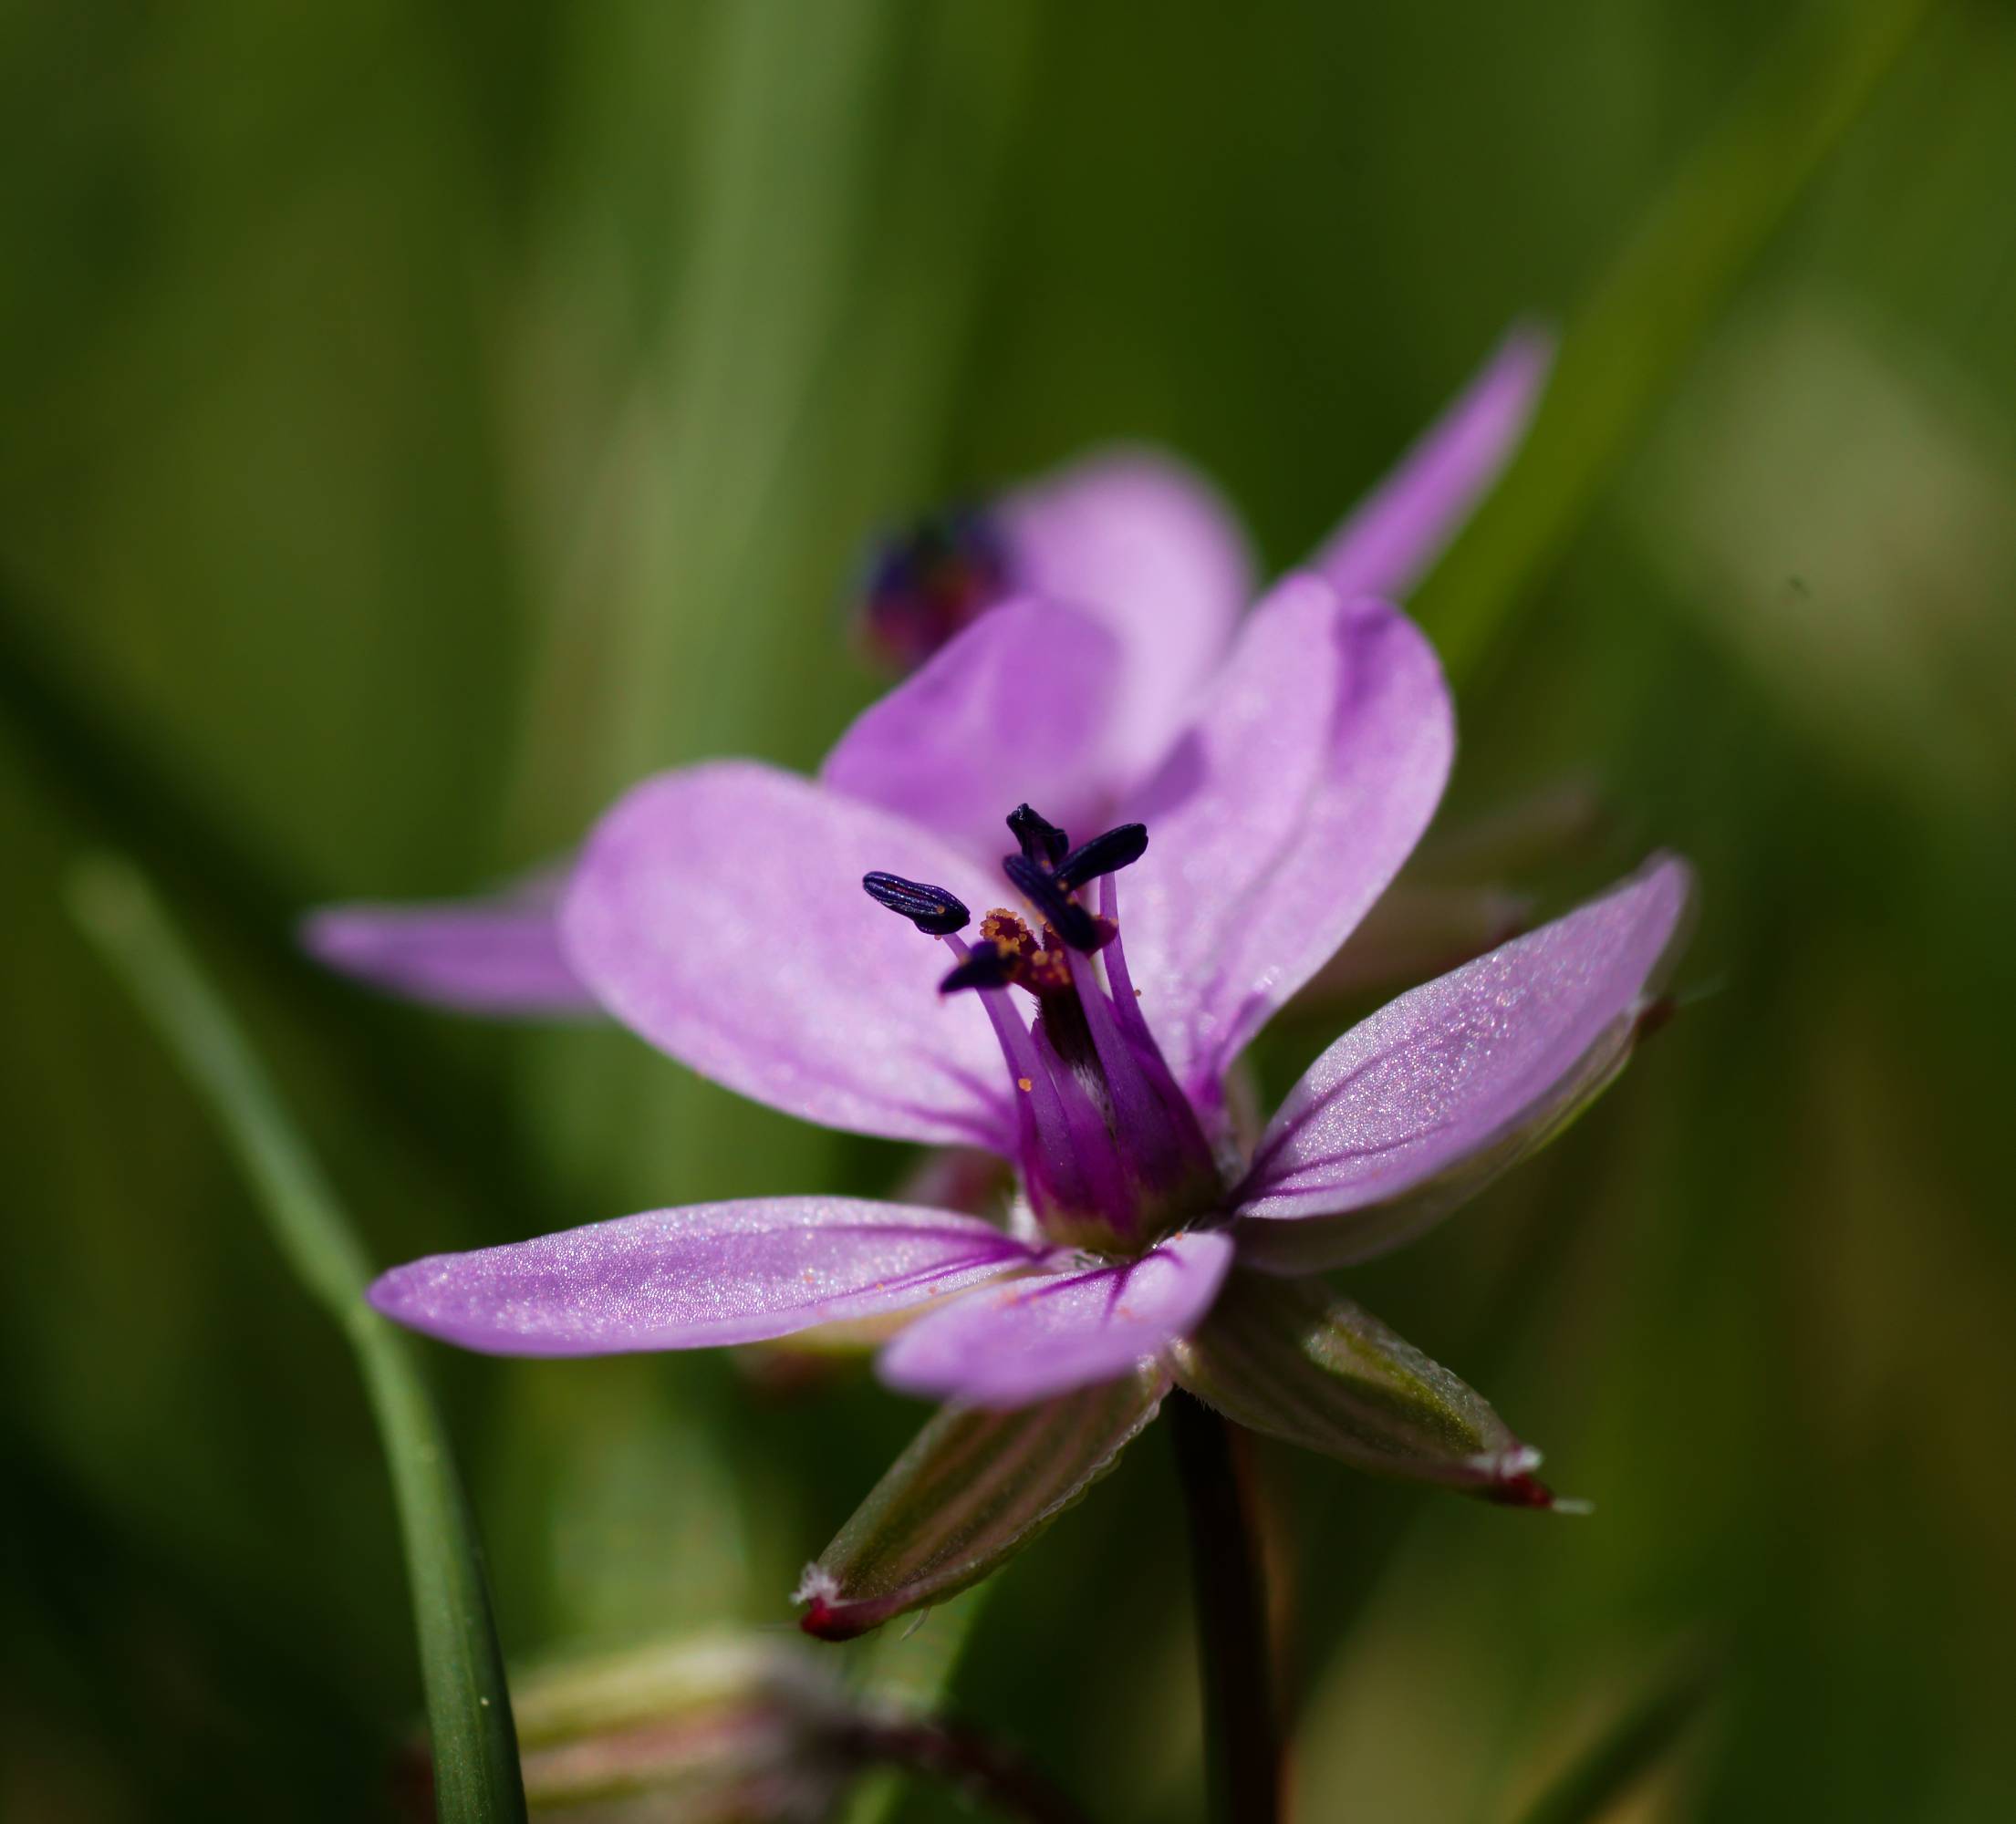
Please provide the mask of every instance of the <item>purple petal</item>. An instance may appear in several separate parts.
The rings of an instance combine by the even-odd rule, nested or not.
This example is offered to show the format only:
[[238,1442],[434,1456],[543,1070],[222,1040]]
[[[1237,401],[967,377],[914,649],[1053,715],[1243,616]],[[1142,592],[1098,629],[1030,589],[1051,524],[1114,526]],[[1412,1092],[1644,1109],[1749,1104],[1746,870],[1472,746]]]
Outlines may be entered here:
[[1032,1251],[982,1220],[923,1207],[809,1196],[732,1202],[649,1212],[515,1244],[429,1258],[388,1271],[369,1290],[373,1307],[408,1327],[475,1351],[513,1355],[584,1355],[744,1343],[914,1306],[1030,1262]]
[[300,933],[303,948],[326,966],[400,996],[470,1013],[506,1017],[576,1016],[598,1012],[598,1003],[570,969],[561,950],[556,915],[566,870],[543,870],[495,896],[456,901],[406,903],[350,903],[317,909],[305,920]]
[[1118,1264],[1071,1267],[963,1298],[907,1328],[882,1352],[878,1369],[885,1382],[903,1391],[985,1407],[1018,1406],[1117,1377],[1154,1356],[1203,1317],[1223,1280],[1233,1254],[1229,1235],[1200,1231],[1174,1236],[1138,1259]]
[[1007,1149],[1013,1134],[1008,1078],[985,1014],[971,997],[940,997],[936,983],[951,964],[946,949],[867,897],[859,883],[877,868],[949,888],[979,915],[1000,896],[998,879],[913,824],[780,772],[745,762],[722,762],[663,775],[632,790],[592,834],[562,911],[563,936],[574,967],[608,1010],[660,1049],[735,1091],[822,1124],[903,1139]]
[[1165,456],[1140,450],[1094,457],[1012,496],[1002,504],[1001,518],[1019,585],[1032,593],[1095,613],[1115,634],[1122,645],[1121,687],[1109,720],[1115,758],[1126,775],[1138,776],[1160,755],[1224,652],[1238,617],[1252,598],[1252,565],[1239,521],[1219,494],[1195,472]]
[[1066,828],[1076,828],[1109,797],[1111,717],[1121,653],[1114,633],[1080,612],[1030,598],[992,608],[940,650],[923,668],[862,714],[828,755],[819,777],[829,789],[907,816],[992,863],[1008,845],[1003,818],[1017,802],[1030,802]]
[[1405,596],[1425,573],[1495,481],[1524,436],[1554,354],[1552,337],[1533,328],[1518,328],[1509,334],[1480,373],[1412,446],[1398,465],[1336,529],[1311,563],[1343,595]]
[[1408,1239],[1555,1131],[1620,1069],[1691,897],[1691,873],[1679,860],[1656,858],[1630,880],[1595,902],[1398,1000],[1333,1044],[1290,1094],[1263,1137],[1238,1198],[1242,1258],[1306,1271],[1366,1259]]
[[1231,1061],[1270,1015],[1335,951],[1398,870],[1432,814],[1449,769],[1454,741],[1451,709],[1438,663],[1424,637],[1398,610],[1369,599],[1343,604],[1321,579],[1296,575],[1279,585],[1252,615],[1202,715],[1128,811],[1150,830],[1148,853],[1120,881],[1120,922],[1129,964],[1148,1019],[1184,1084],[1208,1104]]
[[1153,1418],[1169,1386],[1168,1373],[1158,1364],[1039,1404],[1004,1413],[947,1409],[935,1415],[805,1575],[796,1599],[807,1604],[805,1630],[828,1641],[853,1638],[907,1611],[940,1601],[981,1580],[1006,1562],[1112,1466],[1123,1448]]

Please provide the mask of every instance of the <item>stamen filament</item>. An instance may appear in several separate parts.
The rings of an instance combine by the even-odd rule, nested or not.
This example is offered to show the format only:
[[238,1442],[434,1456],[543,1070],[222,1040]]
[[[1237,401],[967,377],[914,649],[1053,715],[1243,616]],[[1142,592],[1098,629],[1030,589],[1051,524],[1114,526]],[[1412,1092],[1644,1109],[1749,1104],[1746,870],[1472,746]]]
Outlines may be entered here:
[[1111,986],[1114,1010],[1120,1026],[1135,1044],[1141,1065],[1171,1111],[1188,1111],[1189,1104],[1153,1037],[1130,978],[1119,929],[1117,876],[1109,874],[1101,878],[1099,906],[1101,918],[1116,934],[1099,954]]
[[[982,988],[977,990],[1017,1086],[1017,1123],[1033,1155],[1041,1160],[1055,1182],[1066,1182],[1080,1135],[1069,1117],[1070,1096],[1054,1080],[1046,1049],[1023,1022],[1006,987]],[[962,965],[971,959],[971,949],[961,938],[949,934],[940,939]]]
[[1075,985],[1113,1103],[1116,1125],[1141,1135],[1167,1124],[1167,1117],[1139,1067],[1139,1060],[1117,1026],[1115,1007],[1096,978],[1096,972],[1089,959],[1066,952]]
[[[973,947],[957,936],[972,916],[949,889],[876,871],[862,885],[878,903],[944,942],[956,965],[940,982],[940,992],[977,991],[1015,1085],[1015,1145],[1031,1215],[1050,1239],[1105,1254],[1130,1254],[1212,1209],[1222,1186],[1206,1134],[1162,1054],[1136,997],[1118,936],[1117,872],[1140,858],[1148,842],[1143,824],[1122,824],[1070,851],[1066,834],[1024,803],[1008,820],[1023,853],[1003,857],[1003,872],[1037,914],[1040,942],[1022,916],[1003,908],[987,913]],[[1077,895],[1097,879],[1101,912],[1092,913]],[[1036,1010],[1026,1022],[1012,987],[1031,995]]]
[[1101,919],[1114,929],[1114,937],[1100,954],[1112,989],[1115,1010],[1123,1028],[1136,1041],[1148,1041],[1151,1037],[1130,979],[1118,927],[1117,876],[1110,873],[1099,878],[1099,912]]
[[1068,1205],[1102,1211],[1105,1224],[1118,1234],[1131,1236],[1137,1226],[1125,1178],[1106,1119],[1070,1065],[1065,1062],[1041,1021],[1032,1030],[1032,1038],[1055,1086],[1068,1139],[1069,1163],[1054,1186]]

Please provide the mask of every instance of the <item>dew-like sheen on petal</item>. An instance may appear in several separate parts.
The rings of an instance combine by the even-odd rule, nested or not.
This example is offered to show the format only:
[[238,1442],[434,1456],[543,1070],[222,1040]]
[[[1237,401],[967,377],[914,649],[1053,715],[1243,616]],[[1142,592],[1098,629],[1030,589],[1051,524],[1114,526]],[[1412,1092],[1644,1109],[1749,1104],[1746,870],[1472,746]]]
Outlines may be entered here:
[[586,1355],[743,1343],[915,1306],[1033,1262],[1033,1251],[979,1218],[940,1210],[838,1197],[808,1197],[743,1200],[648,1212],[514,1244],[421,1259],[384,1273],[369,1290],[374,1308],[408,1327],[473,1350],[508,1355]]
[[965,1296],[909,1326],[884,1350],[878,1365],[882,1379],[900,1390],[987,1407],[1018,1406],[1127,1373],[1201,1319],[1231,1266],[1231,1238],[1222,1232],[1190,1232],[1171,1237],[1138,1259],[1113,1264],[1076,1264]]
[[1268,1263],[1314,1270],[1369,1257],[1406,1240],[1547,1135],[1608,1080],[1627,1055],[1638,1017],[1675,943],[1691,897],[1691,871],[1677,858],[1656,858],[1629,881],[1594,903],[1398,999],[1336,1041],[1290,1093],[1263,1136],[1238,1199],[1242,1255]]

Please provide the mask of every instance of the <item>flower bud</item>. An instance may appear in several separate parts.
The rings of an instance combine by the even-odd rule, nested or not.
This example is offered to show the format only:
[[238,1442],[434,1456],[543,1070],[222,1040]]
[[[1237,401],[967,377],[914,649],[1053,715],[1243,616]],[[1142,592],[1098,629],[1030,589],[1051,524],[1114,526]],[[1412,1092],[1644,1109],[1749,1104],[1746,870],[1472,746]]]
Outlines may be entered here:
[[630,1820],[678,1819],[684,1824],[795,1824],[828,1817],[858,1761],[846,1747],[855,1710],[830,1668],[790,1641],[723,1634],[656,1643],[628,1652],[545,1667],[514,1681],[514,1700],[527,1798],[534,1817],[565,1818],[571,1824],[630,1824]]

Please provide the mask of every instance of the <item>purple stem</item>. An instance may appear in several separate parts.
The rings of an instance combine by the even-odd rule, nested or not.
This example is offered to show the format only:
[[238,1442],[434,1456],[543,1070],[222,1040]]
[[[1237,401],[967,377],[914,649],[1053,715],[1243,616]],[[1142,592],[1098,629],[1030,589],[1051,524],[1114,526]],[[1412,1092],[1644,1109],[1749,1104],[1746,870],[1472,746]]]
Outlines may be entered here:
[[1186,1392],[1177,1391],[1169,1401],[1176,1459],[1190,1521],[1207,1772],[1214,1819],[1224,1824],[1277,1824],[1281,1815],[1282,1756],[1273,1698],[1273,1676],[1259,1550],[1250,1514],[1247,1486],[1227,1420]]
[[888,1765],[940,1779],[960,1790],[963,1796],[1022,1824],[1090,1824],[1089,1816],[1018,1752],[965,1725],[943,1718],[895,1716],[884,1718],[863,1717],[847,1727],[843,1739],[843,1751],[862,1763]]

